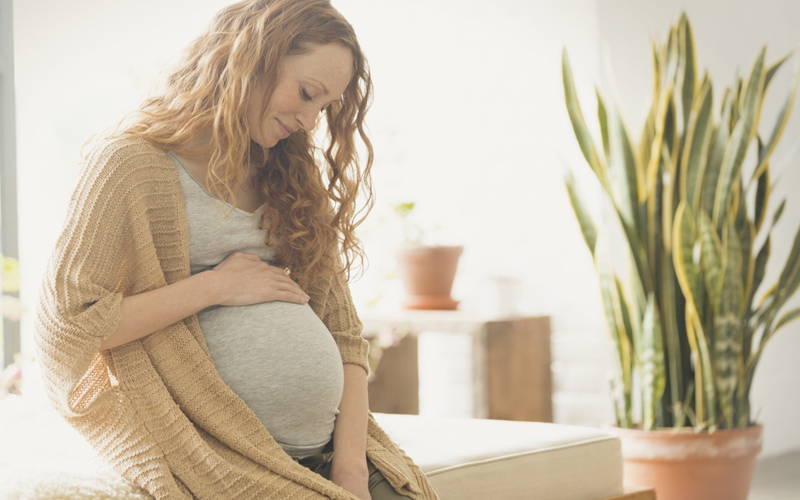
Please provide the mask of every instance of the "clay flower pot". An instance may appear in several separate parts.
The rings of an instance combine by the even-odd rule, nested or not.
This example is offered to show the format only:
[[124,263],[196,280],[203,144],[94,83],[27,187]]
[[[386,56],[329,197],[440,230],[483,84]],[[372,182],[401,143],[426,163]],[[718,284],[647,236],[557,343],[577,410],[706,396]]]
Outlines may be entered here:
[[720,430],[713,433],[703,432],[697,433],[692,429],[670,429],[651,431],[611,428],[621,439],[625,485],[655,488],[657,500],[746,500],[755,468],[755,459],[762,447],[762,425],[755,425],[744,429]]
[[455,310],[459,302],[452,299],[450,295],[456,272],[459,258],[463,251],[463,246],[408,246],[401,249],[398,253],[399,272],[407,294],[406,298],[402,304],[405,309],[418,309]]

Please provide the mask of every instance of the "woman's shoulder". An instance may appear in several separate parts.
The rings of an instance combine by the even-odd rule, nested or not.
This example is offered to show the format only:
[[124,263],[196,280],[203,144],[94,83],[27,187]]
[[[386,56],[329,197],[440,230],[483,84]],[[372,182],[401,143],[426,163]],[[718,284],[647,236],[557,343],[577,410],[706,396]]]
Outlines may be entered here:
[[104,200],[131,206],[139,201],[156,198],[171,199],[171,195],[180,190],[180,182],[174,165],[164,150],[148,141],[138,137],[114,137],[96,140],[88,147],[82,161],[78,184],[73,195],[73,203],[79,200]]
[[109,179],[123,177],[127,178],[140,177],[144,180],[163,180],[164,176],[174,171],[171,161],[163,149],[143,138],[134,136],[118,136],[97,139],[91,143],[86,154],[83,159],[83,176],[100,177]]
[[93,140],[90,145],[85,160],[85,164],[112,163],[151,162],[155,159],[163,161],[168,158],[164,150],[144,138],[129,136],[119,136],[105,137]]

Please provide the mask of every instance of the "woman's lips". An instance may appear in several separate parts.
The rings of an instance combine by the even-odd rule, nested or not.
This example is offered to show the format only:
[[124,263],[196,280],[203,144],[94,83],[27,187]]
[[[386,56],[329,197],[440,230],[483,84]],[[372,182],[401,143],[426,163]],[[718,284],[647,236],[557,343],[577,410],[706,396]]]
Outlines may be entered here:
[[279,120],[276,119],[276,120],[283,135],[282,139],[284,139],[288,138],[292,131],[287,127]]

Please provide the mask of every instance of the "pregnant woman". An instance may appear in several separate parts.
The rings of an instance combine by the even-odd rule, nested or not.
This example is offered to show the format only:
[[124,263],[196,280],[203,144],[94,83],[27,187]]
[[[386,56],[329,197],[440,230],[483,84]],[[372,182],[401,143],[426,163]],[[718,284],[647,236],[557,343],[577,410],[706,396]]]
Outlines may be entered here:
[[[355,197],[363,190],[368,210],[372,201],[370,178],[372,148],[363,128],[372,85],[365,60],[350,24],[325,0],[246,0],[219,11],[206,33],[193,42],[161,88],[112,132],[97,140],[88,154],[42,285],[36,319],[36,343],[48,395],[53,405],[118,472],[157,499],[437,499],[423,473],[375,422],[367,407],[368,348],[346,283],[351,270],[364,253],[353,231],[360,222]],[[355,140],[360,139],[364,160],[359,162]]]

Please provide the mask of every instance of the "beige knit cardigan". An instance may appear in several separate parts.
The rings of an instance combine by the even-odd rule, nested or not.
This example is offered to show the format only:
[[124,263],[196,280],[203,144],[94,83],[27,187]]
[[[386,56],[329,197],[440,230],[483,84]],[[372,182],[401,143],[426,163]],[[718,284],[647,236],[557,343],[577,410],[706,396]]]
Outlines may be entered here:
[[[207,348],[195,314],[143,338],[99,353],[99,343],[119,325],[121,298],[159,288],[190,276],[188,227],[177,169],[164,151],[143,140],[129,138],[104,141],[89,154],[72,197],[64,227],[48,265],[40,293],[35,322],[36,344],[48,397],[58,412],[88,440],[95,450],[123,476],[142,487],[157,499],[356,499],[351,493],[294,461],[272,437],[252,411],[220,378]],[[367,367],[368,343],[360,336],[361,324],[354,309],[346,280],[338,276],[325,283],[320,292],[311,293],[310,305],[331,332],[345,362]],[[420,469],[384,432],[369,414],[366,454],[397,492],[417,500],[438,498]]]

